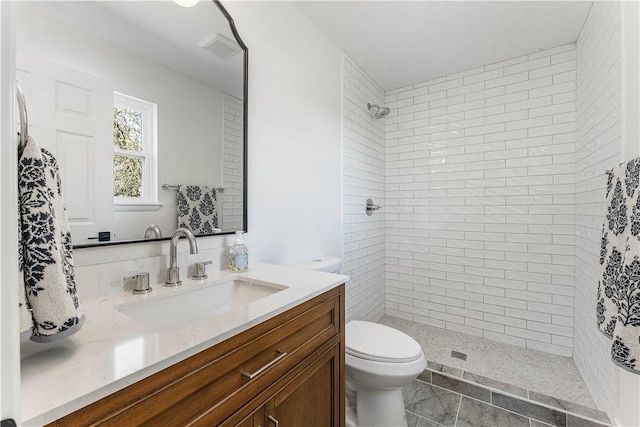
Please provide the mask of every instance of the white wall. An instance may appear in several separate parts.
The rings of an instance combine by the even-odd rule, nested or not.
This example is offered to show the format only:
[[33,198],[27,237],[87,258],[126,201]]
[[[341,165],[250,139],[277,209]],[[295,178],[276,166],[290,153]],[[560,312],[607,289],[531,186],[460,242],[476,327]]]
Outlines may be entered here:
[[240,35],[249,48],[249,129],[248,187],[249,231],[248,243],[251,260],[258,252],[264,262],[288,263],[324,254],[342,257],[342,167],[341,144],[342,96],[341,51],[291,2],[226,2],[225,6],[236,22]]
[[395,238],[386,245],[387,314],[521,346],[568,356],[572,354],[573,338],[574,149],[576,45],[570,44],[386,92],[386,102],[393,112],[386,118],[387,234]]
[[19,356],[18,287],[10,285],[18,283],[17,224],[17,145],[15,119],[15,70],[13,65],[15,61],[14,30],[14,22],[12,14],[13,4],[9,2],[0,2],[0,143],[0,195],[0,254],[0,303],[0,348],[2,355],[0,359],[0,419],[11,418],[19,422],[20,416],[20,377]]
[[590,13],[577,42],[577,55],[576,178],[576,229],[575,304],[576,310],[574,359],[598,407],[612,415],[615,404],[615,369],[610,356],[611,342],[599,332],[595,325],[597,283],[600,272],[599,268],[600,244],[605,205],[606,170],[620,163],[621,139],[621,25],[620,2],[594,2]]
[[[158,176],[158,201],[163,205],[158,212],[114,212],[115,226],[111,231],[115,233],[117,241],[143,237],[146,227],[152,223],[158,225],[166,237],[176,226],[176,196],[174,191],[164,191],[159,188],[161,183],[222,186],[223,94],[218,91],[89,34],[39,13],[31,4],[24,3],[17,6],[17,38],[18,52],[27,52],[113,82],[113,90],[157,104]],[[75,245],[91,241],[74,241]],[[37,124],[32,114],[32,123]],[[46,146],[46,140],[40,144]]]
[[[621,161],[627,161],[640,155],[640,107],[640,4],[636,2],[625,2],[621,4],[622,24],[622,112],[622,152]],[[618,384],[615,415],[616,425],[640,425],[640,379],[640,375],[635,374],[616,366]]]
[[351,276],[347,285],[346,314],[347,320],[379,320],[384,314],[384,276],[385,208],[368,217],[365,210],[365,202],[370,197],[375,204],[384,206],[384,184],[385,180],[384,159],[384,120],[375,119],[367,110],[367,103],[383,105],[384,91],[345,53],[343,59],[344,87],[343,92],[344,198],[344,256],[343,273]]

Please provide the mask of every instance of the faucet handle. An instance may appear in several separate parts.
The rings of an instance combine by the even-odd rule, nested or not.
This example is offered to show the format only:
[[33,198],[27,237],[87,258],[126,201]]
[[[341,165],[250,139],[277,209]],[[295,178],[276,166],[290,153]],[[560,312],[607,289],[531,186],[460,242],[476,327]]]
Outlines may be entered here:
[[193,277],[192,278],[196,280],[202,279],[206,279],[208,277],[206,274],[206,265],[208,265],[212,264],[212,261],[207,261],[205,262],[199,262],[195,263],[195,273]]
[[128,276],[123,278],[124,281],[134,280],[134,285],[133,294],[145,294],[152,291],[152,289],[149,285],[149,272],[143,272],[132,276]]

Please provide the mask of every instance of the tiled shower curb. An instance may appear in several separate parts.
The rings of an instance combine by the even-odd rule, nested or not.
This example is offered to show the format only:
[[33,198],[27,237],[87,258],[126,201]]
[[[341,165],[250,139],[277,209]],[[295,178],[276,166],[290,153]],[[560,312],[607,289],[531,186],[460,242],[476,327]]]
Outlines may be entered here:
[[[461,371],[456,369],[440,365],[441,369],[433,369],[428,367],[418,380],[435,386],[491,405],[550,425],[561,427],[570,427],[578,425],[585,427],[599,427],[612,426],[605,412],[595,411],[608,420],[599,419],[534,400],[493,387],[466,379],[448,371]],[[541,410],[537,408],[545,408]]]

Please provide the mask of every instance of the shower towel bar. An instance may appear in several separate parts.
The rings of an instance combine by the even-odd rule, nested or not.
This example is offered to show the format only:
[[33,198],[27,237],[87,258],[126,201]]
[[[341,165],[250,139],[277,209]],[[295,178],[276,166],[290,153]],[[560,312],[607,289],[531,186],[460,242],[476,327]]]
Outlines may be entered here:
[[[178,186],[179,185],[172,185],[164,183],[160,186],[164,190],[177,190]],[[216,187],[215,189],[216,191],[221,193],[224,192],[225,189],[222,187]]]
[[28,121],[26,103],[25,99],[24,94],[19,83],[16,80],[16,93],[19,113],[20,125],[20,130],[19,135],[20,135],[18,147],[19,153],[22,153],[27,141],[28,135]]

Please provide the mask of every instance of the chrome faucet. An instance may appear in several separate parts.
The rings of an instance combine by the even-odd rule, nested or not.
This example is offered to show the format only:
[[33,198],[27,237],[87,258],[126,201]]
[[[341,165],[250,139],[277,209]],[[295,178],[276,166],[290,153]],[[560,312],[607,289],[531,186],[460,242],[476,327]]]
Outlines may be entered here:
[[191,254],[197,254],[198,252],[196,238],[190,230],[186,228],[178,228],[173,234],[170,241],[170,265],[167,274],[167,281],[165,282],[165,286],[172,287],[177,287],[182,284],[180,277],[179,268],[177,264],[177,246],[179,238],[184,235],[189,242]]
[[160,229],[157,225],[153,224],[152,224],[147,227],[147,228],[144,235],[144,239],[155,238],[159,238],[163,237]]

